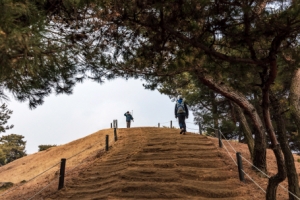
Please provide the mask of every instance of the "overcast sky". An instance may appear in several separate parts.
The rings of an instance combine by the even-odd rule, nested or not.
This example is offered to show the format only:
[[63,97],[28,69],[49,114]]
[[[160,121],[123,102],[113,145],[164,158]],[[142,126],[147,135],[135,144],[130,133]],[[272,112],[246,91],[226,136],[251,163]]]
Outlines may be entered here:
[[[14,111],[7,125],[14,124],[14,128],[1,135],[6,135],[11,133],[23,135],[26,142],[26,152],[30,154],[38,151],[38,146],[42,144],[61,145],[86,136],[99,130],[109,128],[114,119],[117,119],[119,128],[126,128],[124,112],[128,111],[133,112],[134,122],[132,122],[132,127],[158,126],[158,122],[165,126],[169,126],[172,119],[174,127],[178,127],[178,123],[174,116],[174,108],[175,104],[168,96],[160,94],[158,91],[145,90],[140,80],[133,80],[115,79],[117,80],[108,81],[101,85],[98,83],[86,81],[82,84],[76,84],[72,95],[52,95],[45,98],[45,103],[33,110],[29,110],[28,102],[19,103],[12,98],[7,102],[8,108]],[[193,124],[193,116],[190,110],[190,116],[187,120],[188,131],[197,132],[198,126]]]

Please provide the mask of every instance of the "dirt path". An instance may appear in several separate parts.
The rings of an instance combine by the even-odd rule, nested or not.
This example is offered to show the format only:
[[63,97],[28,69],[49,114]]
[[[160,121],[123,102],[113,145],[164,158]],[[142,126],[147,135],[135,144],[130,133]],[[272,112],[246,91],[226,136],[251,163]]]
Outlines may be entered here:
[[[227,166],[218,150],[209,139],[203,136],[192,134],[180,135],[178,129],[160,129],[160,131],[156,128],[134,128],[130,129],[118,129],[119,140],[107,153],[97,160],[86,170],[80,173],[78,177],[73,179],[64,189],[46,198],[47,200],[54,199],[64,200],[65,199],[78,199],[82,200],[101,199],[197,199],[204,200],[213,199],[232,200],[249,199],[243,194],[247,193],[246,185],[238,180],[238,173]],[[235,179],[229,177],[237,177]]]

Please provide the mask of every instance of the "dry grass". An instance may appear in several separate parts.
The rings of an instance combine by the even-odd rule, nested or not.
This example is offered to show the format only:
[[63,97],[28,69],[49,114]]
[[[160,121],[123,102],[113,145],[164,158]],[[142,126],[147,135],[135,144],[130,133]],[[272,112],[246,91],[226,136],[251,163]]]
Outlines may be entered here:
[[[247,162],[243,158],[243,167],[245,172],[250,176],[252,180],[245,175],[246,182],[256,182],[258,185],[255,190],[253,190],[252,194],[255,198],[253,199],[264,199],[266,193],[262,190],[266,190],[268,182],[268,178],[264,175],[257,173],[252,170],[252,164]],[[236,152],[240,152],[243,157],[249,161],[251,160],[247,145],[245,144],[239,143],[235,141],[223,141],[224,148],[220,150],[224,153],[224,157],[226,157],[227,163],[232,165],[235,169],[237,167],[231,159],[236,159]],[[274,176],[277,172],[277,165],[275,155],[271,149],[267,149],[267,164],[268,176]],[[277,193],[277,200],[288,200],[288,185],[287,179],[282,182],[278,188]],[[299,175],[300,169],[300,163],[297,161],[300,160],[300,156],[294,154],[294,158],[296,169]],[[214,142],[215,146],[219,148],[219,144],[218,139],[214,138],[209,138]],[[227,147],[228,153],[226,150]]]
[[[64,183],[72,184],[79,184],[78,180],[83,172],[88,172],[90,167],[95,165],[98,162],[113,162],[116,157],[113,152],[124,152],[133,148],[144,148],[149,145],[149,141],[160,141],[160,137],[166,133],[170,134],[177,133],[177,129],[153,128],[138,128],[129,130],[133,132],[130,132],[126,129],[118,129],[118,136],[121,141],[114,144],[113,129],[102,130],[85,137],[61,146],[53,147],[47,150],[30,155],[17,160],[4,166],[0,167],[0,182],[12,182],[18,188],[8,193],[10,189],[0,192],[0,199],[26,199],[39,191],[51,182],[52,184],[42,192],[48,195],[57,190],[58,181],[57,180],[60,163],[61,158],[72,158],[67,160],[66,170],[68,175]],[[232,141],[230,146],[226,141],[224,144],[231,153],[228,154],[225,148],[218,148],[218,139],[208,137],[217,149],[223,161],[234,175],[230,180],[238,180],[237,171],[237,167],[232,160],[229,155],[235,160],[235,152],[231,149],[231,145],[237,152],[241,152],[242,156],[250,161],[247,145]],[[260,189],[245,175],[245,182],[240,184],[240,189],[244,188],[242,193],[247,197],[240,199],[264,199],[265,193]],[[244,161],[244,171],[259,184],[262,189],[266,189],[268,179],[260,176],[251,169],[251,165]],[[277,169],[274,155],[271,150],[267,150],[268,170],[270,176],[276,174]],[[187,173],[191,168],[183,168],[186,164],[180,159],[176,165],[159,163],[157,166],[171,167],[175,169],[177,165],[181,166],[180,171]],[[112,151],[107,153],[103,151],[105,143],[105,135],[109,135],[110,140],[109,143],[114,145]],[[277,196],[279,200],[288,200],[288,192],[279,186]],[[143,154],[139,155],[137,149],[128,154],[126,158],[136,154],[135,160],[140,159],[145,159]],[[299,156],[295,155],[295,163],[298,173],[300,169]],[[126,138],[133,137],[134,141],[133,145],[125,145]],[[151,140],[143,134],[148,134],[154,130],[155,135]],[[192,133],[182,137],[191,138],[189,142],[193,142],[194,138]],[[180,139],[182,135],[176,134],[176,142],[182,142]],[[167,147],[163,145],[159,148],[170,148],[165,150],[172,151],[172,145]],[[181,193],[186,192],[187,196],[191,189],[187,187]],[[287,188],[287,180],[280,185]],[[134,163],[127,163],[132,167],[136,169]],[[121,167],[117,163],[111,167]],[[184,154],[184,149],[179,152]],[[136,173],[131,169],[130,173]],[[45,170],[49,170],[40,176]],[[183,174],[180,176],[186,176],[189,174]],[[175,176],[169,180],[175,180]],[[156,180],[162,180],[158,176]],[[148,171],[154,170],[149,167]],[[170,175],[165,169],[165,173]],[[178,191],[174,190],[175,195]],[[70,189],[66,188],[67,192]],[[169,140],[173,138],[166,138]]]

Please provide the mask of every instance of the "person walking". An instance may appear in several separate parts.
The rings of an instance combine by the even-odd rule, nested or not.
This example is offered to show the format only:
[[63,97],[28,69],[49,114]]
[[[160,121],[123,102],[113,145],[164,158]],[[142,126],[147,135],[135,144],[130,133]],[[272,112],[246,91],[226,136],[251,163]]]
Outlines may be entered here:
[[131,120],[133,121],[133,117],[132,116],[129,112],[128,110],[124,115],[126,118],[127,128],[130,128]]
[[189,118],[188,117],[188,110],[187,106],[184,101],[182,97],[183,96],[179,96],[177,101],[175,105],[175,118],[179,117],[178,118],[179,125],[181,132],[180,130],[180,134],[185,134],[186,132],[186,126],[185,119]]

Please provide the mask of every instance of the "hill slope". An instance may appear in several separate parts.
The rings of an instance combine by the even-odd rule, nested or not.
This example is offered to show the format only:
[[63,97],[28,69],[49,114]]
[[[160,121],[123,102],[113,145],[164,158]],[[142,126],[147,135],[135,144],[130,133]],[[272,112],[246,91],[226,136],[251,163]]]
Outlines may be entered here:
[[[18,183],[22,180],[26,180],[41,173],[56,163],[63,157],[75,156],[67,161],[67,170],[65,186],[62,190],[57,191],[59,166],[54,167],[46,173],[8,193],[0,199],[29,199],[49,183],[50,185],[31,199],[45,199],[49,200],[58,199],[78,199],[82,200],[99,199],[196,199],[205,200],[214,199],[231,200],[264,199],[264,194],[251,181],[239,182],[236,166],[228,162],[228,157],[215,146],[215,141],[204,136],[192,134],[180,135],[178,129],[158,128],[133,128],[129,129],[118,129],[119,140],[112,146],[108,152],[103,152],[105,134],[110,134],[110,143],[113,143],[113,129],[104,130],[62,146],[52,148],[46,152],[41,152],[23,158],[0,168],[1,182],[8,181]],[[11,175],[19,173],[19,176]],[[79,151],[83,153],[76,155]]]
[[142,129],[143,128],[130,129],[127,137],[123,137],[119,144],[108,154],[94,163],[89,170],[84,172],[71,184],[60,192],[47,199],[124,199],[122,198],[131,199],[183,199],[198,198],[207,199],[218,198],[239,199],[241,185],[237,179],[232,179],[235,173],[226,167],[218,155],[218,151],[209,139],[195,135],[181,135],[176,131],[167,128],[163,131],[159,131],[155,128]]

